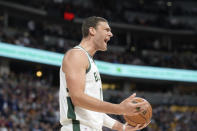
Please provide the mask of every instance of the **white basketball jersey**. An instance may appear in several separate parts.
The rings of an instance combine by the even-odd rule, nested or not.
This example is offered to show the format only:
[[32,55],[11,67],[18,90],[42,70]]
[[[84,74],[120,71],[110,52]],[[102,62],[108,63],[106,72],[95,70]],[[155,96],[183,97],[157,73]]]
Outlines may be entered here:
[[[105,114],[101,113],[92,111],[79,107],[75,107],[72,103],[71,99],[69,95],[69,91],[67,87],[65,76],[65,74],[62,69],[62,66],[60,69],[60,87],[59,94],[60,114],[60,122],[63,126],[64,125],[69,122],[71,122],[75,125],[75,129],[78,131],[79,125],[80,123],[91,127],[96,129],[101,130],[103,123],[103,115]],[[103,97],[101,81],[100,75],[98,71],[97,67],[92,58],[82,47],[78,46],[74,47],[77,49],[83,50],[86,54],[88,58],[89,62],[89,67],[86,72],[86,76],[85,93],[86,94],[90,96],[98,99],[102,101],[103,101]]]

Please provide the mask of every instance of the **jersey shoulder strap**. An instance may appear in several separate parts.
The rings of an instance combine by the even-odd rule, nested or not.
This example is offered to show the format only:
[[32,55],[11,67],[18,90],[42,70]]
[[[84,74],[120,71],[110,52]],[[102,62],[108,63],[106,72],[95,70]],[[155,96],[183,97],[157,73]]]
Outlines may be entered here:
[[92,59],[88,52],[82,47],[79,45],[78,45],[73,48],[75,49],[82,49],[80,50],[84,51],[88,58],[89,64],[88,70],[87,68],[86,70],[86,74],[90,71],[91,67],[91,63]]

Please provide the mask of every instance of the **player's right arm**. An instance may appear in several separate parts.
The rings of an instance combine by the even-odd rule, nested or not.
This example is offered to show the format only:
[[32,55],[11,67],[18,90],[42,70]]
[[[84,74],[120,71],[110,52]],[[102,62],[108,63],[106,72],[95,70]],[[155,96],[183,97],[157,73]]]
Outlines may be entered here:
[[136,107],[143,107],[146,103],[144,102],[135,104],[131,103],[131,101],[135,96],[135,94],[134,94],[119,104],[113,104],[108,102],[102,101],[93,97],[89,96],[88,95],[84,93],[85,88],[86,74],[86,69],[88,69],[89,65],[88,57],[87,56],[83,51],[77,49],[73,49],[69,51],[68,51],[65,56],[63,60],[63,66],[62,68],[65,73],[66,77],[67,87],[69,90],[69,94],[74,105],[77,106],[90,110],[98,112],[108,113],[109,114],[130,115],[134,115],[140,112],[137,112]]

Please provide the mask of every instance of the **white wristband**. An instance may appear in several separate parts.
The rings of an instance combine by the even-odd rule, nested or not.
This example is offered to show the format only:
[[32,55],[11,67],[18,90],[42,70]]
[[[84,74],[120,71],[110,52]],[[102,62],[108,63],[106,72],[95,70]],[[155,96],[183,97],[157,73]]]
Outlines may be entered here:
[[115,125],[116,121],[117,120],[113,119],[107,115],[105,114],[104,113],[104,118],[103,125],[109,128],[111,128]]
[[123,124],[123,131],[125,131],[126,127],[126,124]]

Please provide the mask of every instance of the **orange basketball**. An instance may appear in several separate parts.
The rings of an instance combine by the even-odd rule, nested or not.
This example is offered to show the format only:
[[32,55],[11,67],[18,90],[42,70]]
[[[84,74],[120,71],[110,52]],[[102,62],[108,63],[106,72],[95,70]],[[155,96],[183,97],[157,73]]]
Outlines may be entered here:
[[138,125],[136,124],[140,124],[140,125],[142,124],[149,123],[151,119],[152,115],[152,108],[149,102],[144,99],[139,97],[135,97],[132,101],[132,103],[136,103],[141,102],[145,100],[148,104],[149,105],[147,109],[141,113],[137,115],[131,116],[123,115],[125,116],[123,116],[126,121],[129,125],[134,126],[134,127]]

